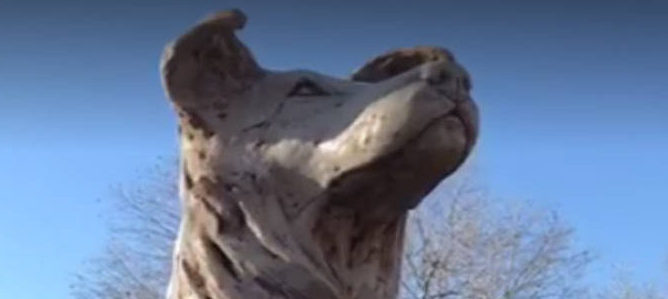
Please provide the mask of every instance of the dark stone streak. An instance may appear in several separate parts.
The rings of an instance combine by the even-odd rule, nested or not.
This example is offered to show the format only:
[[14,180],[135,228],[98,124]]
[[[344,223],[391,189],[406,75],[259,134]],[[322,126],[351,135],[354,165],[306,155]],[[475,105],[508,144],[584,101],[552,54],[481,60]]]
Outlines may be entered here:
[[192,178],[189,173],[186,169],[183,170],[184,176],[184,180],[186,189],[188,190],[192,189],[194,183],[193,182]]
[[191,265],[188,261],[182,259],[181,263],[185,274],[192,286],[197,289],[197,290],[199,294],[199,290],[205,286],[205,281],[201,274],[199,273],[199,269],[195,269],[197,268],[192,266]]
[[206,247],[208,251],[213,257],[215,261],[213,262],[222,265],[225,269],[236,281],[241,281],[240,276],[234,265],[232,261],[217,244],[208,238],[203,238],[203,242]]
[[214,132],[203,118],[198,114],[192,111],[186,111],[186,116],[185,118],[190,126],[194,129],[201,130],[203,134],[204,137],[208,139],[208,138],[212,137],[215,133]]
[[273,295],[278,295],[285,298],[290,298],[286,292],[279,287],[272,283],[271,283],[264,279],[260,277],[257,277],[253,279],[258,285],[270,294]]
[[246,227],[246,218],[238,203],[232,197],[224,194],[223,189],[229,191],[237,187],[232,184],[228,185],[221,182],[221,178],[217,177],[213,180],[207,177],[200,177],[193,192],[199,193],[200,199],[206,208],[218,218],[217,233],[222,235],[236,232],[238,233]]
[[245,133],[251,130],[256,129],[262,129],[267,127],[271,124],[267,121],[261,121],[259,122],[254,124],[250,126],[246,127],[242,129],[242,132]]

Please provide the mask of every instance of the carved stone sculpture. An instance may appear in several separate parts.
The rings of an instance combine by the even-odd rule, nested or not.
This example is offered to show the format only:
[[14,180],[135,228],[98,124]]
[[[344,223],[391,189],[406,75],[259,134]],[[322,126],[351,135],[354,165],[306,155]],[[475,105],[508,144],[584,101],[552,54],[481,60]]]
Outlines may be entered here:
[[447,50],[431,47],[422,47],[393,51],[375,58],[362,67],[349,79],[341,79],[303,70],[280,72],[261,69],[248,50],[235,36],[234,31],[243,28],[246,18],[238,9],[219,13],[201,22],[166,48],[161,66],[163,84],[178,114],[180,126],[182,220],[175,250],[168,298],[232,299],[293,298],[333,299],[344,298],[395,298],[397,291],[406,214],[431,190],[465,160],[476,140],[478,122],[476,108],[469,95],[470,77]]

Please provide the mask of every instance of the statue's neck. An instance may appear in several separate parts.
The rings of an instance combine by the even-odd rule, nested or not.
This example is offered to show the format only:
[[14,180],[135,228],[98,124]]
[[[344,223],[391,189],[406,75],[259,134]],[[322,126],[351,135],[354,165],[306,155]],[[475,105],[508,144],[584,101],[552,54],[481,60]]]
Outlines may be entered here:
[[324,201],[301,210],[299,217],[287,217],[285,201],[280,199],[276,190],[261,190],[266,184],[255,185],[251,182],[239,181],[229,184],[219,179],[203,177],[194,178],[184,175],[189,181],[183,187],[184,213],[176,246],[169,299],[198,298],[220,299],[255,298],[360,298],[379,299],[394,298],[397,293],[405,214],[390,220],[366,222],[363,212],[331,205]]

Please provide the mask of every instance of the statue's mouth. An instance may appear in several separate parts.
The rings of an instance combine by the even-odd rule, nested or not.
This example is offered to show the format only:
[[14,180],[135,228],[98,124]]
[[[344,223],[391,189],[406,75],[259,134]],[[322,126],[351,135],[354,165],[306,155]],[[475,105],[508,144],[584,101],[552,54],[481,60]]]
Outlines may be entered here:
[[[415,143],[421,139],[428,138],[427,135],[431,135],[433,139],[433,134],[429,134],[429,132],[440,129],[441,134],[434,134],[438,137],[447,138],[451,138],[455,135],[460,135],[464,139],[465,145],[463,145],[464,151],[464,158],[469,154],[474,146],[477,139],[478,131],[478,112],[477,107],[471,98],[467,96],[464,98],[456,97],[439,89],[436,89],[438,93],[445,97],[445,100],[455,103],[455,107],[443,114],[434,118],[430,121],[399,149],[408,148],[411,143]],[[430,140],[424,142],[435,142],[436,140]],[[443,136],[443,134],[448,135],[450,136]]]
[[452,118],[456,118],[463,127],[465,131],[466,145],[466,154],[470,153],[477,139],[478,117],[478,111],[477,107],[471,98],[467,95],[462,98],[462,96],[455,96],[447,91],[443,90],[439,88],[435,88],[436,92],[444,97],[448,100],[456,103],[455,108],[442,116],[435,119],[426,126],[425,129],[442,119],[450,117]]
[[457,105],[457,107],[451,112],[445,116],[454,117],[463,125],[465,131],[466,145],[466,154],[468,155],[474,146],[477,139],[478,132],[477,131],[478,126],[477,121],[478,114],[477,108],[471,100],[467,100]]

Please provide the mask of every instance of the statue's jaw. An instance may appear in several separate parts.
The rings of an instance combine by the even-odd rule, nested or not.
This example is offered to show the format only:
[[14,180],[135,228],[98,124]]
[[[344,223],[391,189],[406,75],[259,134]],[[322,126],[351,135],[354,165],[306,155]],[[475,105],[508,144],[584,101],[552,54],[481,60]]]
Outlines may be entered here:
[[464,161],[470,149],[466,146],[470,143],[464,125],[458,116],[452,115],[447,115],[436,119],[427,126],[413,139],[395,152],[389,153],[361,166],[343,173],[331,180],[326,189],[333,203],[367,211],[381,217],[391,217],[414,207],[443,179],[456,170]]

